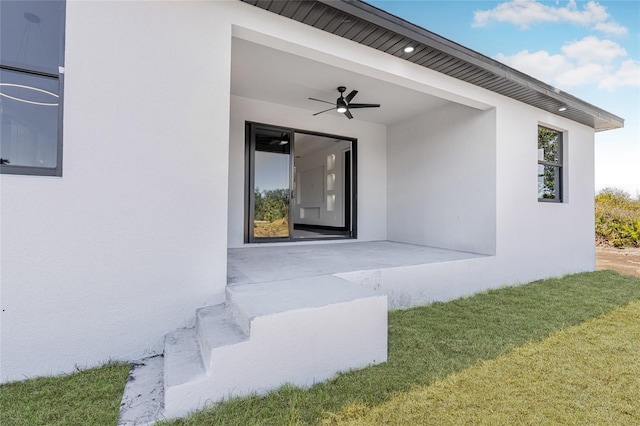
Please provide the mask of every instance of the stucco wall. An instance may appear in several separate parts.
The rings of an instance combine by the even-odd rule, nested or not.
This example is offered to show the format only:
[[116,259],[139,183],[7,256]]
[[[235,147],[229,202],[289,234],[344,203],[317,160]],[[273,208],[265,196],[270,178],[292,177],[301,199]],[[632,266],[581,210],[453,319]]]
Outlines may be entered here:
[[450,102],[445,106],[388,127],[388,236],[390,240],[485,254],[494,254],[496,239],[496,161],[495,110],[481,111]]
[[[2,241],[1,380],[73,370],[74,366],[96,365],[110,358],[130,359],[161,350],[163,334],[194,320],[194,308],[222,300],[226,283],[226,220],[231,24],[216,4],[171,2],[98,2],[68,1],[67,8],[63,178],[2,175],[1,191]],[[184,48],[198,42],[201,49]]]
[[[593,129],[519,103],[506,100],[497,109],[497,253],[499,260],[513,270],[510,274],[513,282],[525,282],[529,279],[595,269],[594,218],[594,135]],[[537,126],[540,124],[564,131],[564,203],[537,202]]]
[[315,117],[308,111],[236,96],[231,96],[231,124],[229,140],[229,186],[228,241],[229,247],[241,247],[244,243],[243,223],[245,216],[244,208],[245,162],[244,156],[245,148],[245,121],[251,121],[354,138],[358,139],[358,189],[358,241],[385,240],[387,235],[386,203],[387,169],[386,126],[354,120],[347,120],[343,117],[334,117],[327,115]]

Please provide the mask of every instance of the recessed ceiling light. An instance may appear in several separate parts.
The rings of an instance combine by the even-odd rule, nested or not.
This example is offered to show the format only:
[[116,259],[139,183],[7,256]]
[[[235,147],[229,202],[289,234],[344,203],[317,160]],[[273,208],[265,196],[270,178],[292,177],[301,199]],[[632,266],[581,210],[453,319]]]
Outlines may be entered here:
[[564,106],[559,107],[558,111],[561,112],[563,112],[567,110],[567,106],[563,105]]
[[411,53],[416,49],[412,46],[408,46],[404,48],[404,52],[407,53]]

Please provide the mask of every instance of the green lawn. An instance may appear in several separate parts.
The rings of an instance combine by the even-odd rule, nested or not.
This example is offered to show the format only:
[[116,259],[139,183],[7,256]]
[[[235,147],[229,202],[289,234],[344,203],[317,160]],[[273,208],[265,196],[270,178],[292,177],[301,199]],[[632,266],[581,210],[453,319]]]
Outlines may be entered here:
[[[540,341],[553,333],[607,313],[640,299],[640,279],[621,275],[611,271],[601,271],[536,282],[521,286],[504,288],[445,303],[437,303],[422,307],[389,312],[389,359],[387,363],[339,375],[334,379],[304,390],[287,386],[266,396],[237,399],[195,414],[188,418],[167,423],[177,425],[251,425],[314,424],[333,421],[344,417],[346,411],[378,406],[395,398],[400,394],[425,387],[453,373],[460,372],[484,360],[490,360],[531,341]],[[69,401],[51,393],[39,394],[40,385],[35,382],[0,386],[0,424],[48,424],[40,420],[51,410],[67,413],[73,406]],[[104,421],[96,420],[89,424],[112,424],[120,398],[105,391],[105,399],[113,399],[112,405],[94,405],[93,400],[76,402],[87,412],[75,411],[77,418],[67,417],[63,424],[87,424],[88,412],[97,417],[102,412]],[[75,379],[83,374],[104,374],[104,369],[100,369],[48,381],[69,381],[68,386],[77,388],[75,394],[100,393],[90,381]],[[113,387],[123,386],[123,375],[113,374]],[[43,406],[44,414],[27,407]]]
[[82,371],[69,375],[33,379],[22,382],[15,382],[0,386],[0,425],[6,426],[67,425],[116,425],[120,403],[130,365],[123,363],[110,363],[100,368]]
[[327,419],[329,424],[364,425],[447,425],[462,424],[485,425],[532,425],[551,424],[574,425],[640,425],[640,357],[640,302],[636,301],[602,316],[559,331],[539,342],[530,342],[494,359],[480,362],[469,368],[437,380],[426,386],[395,394],[390,400],[373,407],[356,404],[345,407],[338,416]]

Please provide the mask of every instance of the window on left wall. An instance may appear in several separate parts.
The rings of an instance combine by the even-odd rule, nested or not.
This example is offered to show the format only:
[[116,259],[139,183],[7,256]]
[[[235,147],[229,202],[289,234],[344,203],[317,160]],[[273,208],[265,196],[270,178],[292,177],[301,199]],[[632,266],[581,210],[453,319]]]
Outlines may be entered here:
[[62,176],[62,112],[64,61],[64,34],[65,4],[64,0],[35,1],[31,0],[1,0],[0,8],[0,173],[7,174]]

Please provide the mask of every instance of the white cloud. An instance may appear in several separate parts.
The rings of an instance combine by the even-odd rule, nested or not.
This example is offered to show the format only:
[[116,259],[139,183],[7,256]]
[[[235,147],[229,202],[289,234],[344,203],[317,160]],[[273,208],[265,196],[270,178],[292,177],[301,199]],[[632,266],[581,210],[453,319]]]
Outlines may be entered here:
[[611,21],[609,22],[600,22],[596,24],[593,28],[594,29],[610,35],[622,36],[628,34],[628,29],[621,25],[616,22]]
[[619,87],[640,87],[640,62],[630,59],[623,62],[619,68],[612,74],[610,74],[603,78],[599,83],[599,87],[609,90]]
[[546,82],[551,81],[558,75],[571,69],[571,65],[564,56],[558,54],[552,55],[545,51],[530,52],[525,50],[510,56],[500,54],[496,55],[495,59],[514,68],[522,71],[538,79]]
[[554,83],[561,87],[572,87],[584,85],[594,85],[607,76],[607,69],[602,64],[592,63],[588,63],[573,67],[570,69],[556,75],[554,79]]
[[502,54],[496,55],[495,59],[503,63],[550,84],[563,88],[567,88],[585,85],[597,85],[599,89],[611,90],[621,87],[640,87],[640,61],[629,59],[626,50],[616,43],[609,40],[601,40],[593,36],[588,36],[581,40],[568,43],[562,47],[562,54],[551,54],[544,50],[533,52],[525,50],[509,56]]
[[535,0],[513,0],[499,4],[493,9],[474,12],[473,27],[484,27],[492,21],[509,23],[524,29],[528,28],[532,25],[542,23],[567,23],[575,25],[585,26],[597,31],[612,35],[624,35],[628,33],[627,29],[612,19],[605,7],[594,1],[589,1],[580,10],[574,0],[570,0],[565,7],[556,7],[543,4]]
[[626,50],[616,42],[609,40],[601,40],[594,36],[588,36],[580,40],[566,44],[562,47],[562,51],[568,58],[576,60],[581,63],[600,62],[611,63],[616,57],[623,57],[627,56]]

